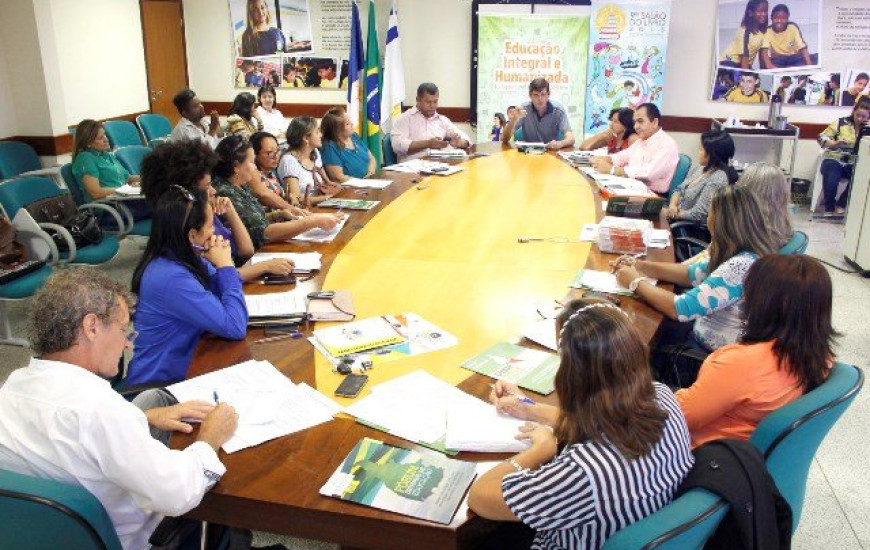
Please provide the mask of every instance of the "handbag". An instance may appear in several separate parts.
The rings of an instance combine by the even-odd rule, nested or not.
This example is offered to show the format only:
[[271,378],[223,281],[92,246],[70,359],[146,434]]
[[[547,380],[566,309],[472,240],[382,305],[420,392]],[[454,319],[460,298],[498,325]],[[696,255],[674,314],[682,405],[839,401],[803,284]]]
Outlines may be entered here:
[[[24,207],[37,223],[51,223],[63,226],[70,233],[77,248],[100,243],[104,236],[95,215],[90,212],[78,210],[70,195],[61,195],[36,201]],[[60,252],[64,252],[70,250],[67,241],[60,232],[47,230]]]
[[12,269],[27,260],[27,252],[25,247],[17,241],[17,234],[15,228],[6,217],[0,217],[0,269]]

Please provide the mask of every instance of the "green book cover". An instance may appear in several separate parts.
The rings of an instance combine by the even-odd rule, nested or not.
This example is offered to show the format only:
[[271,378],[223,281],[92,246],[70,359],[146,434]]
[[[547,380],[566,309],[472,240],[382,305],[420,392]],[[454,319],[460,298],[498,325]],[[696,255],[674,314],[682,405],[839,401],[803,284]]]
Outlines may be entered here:
[[385,444],[378,440],[362,438],[319,492],[324,495],[443,524],[449,524],[465,493],[475,476],[475,464],[450,459],[438,454],[426,454]]
[[515,384],[522,388],[546,395],[554,391],[554,379],[559,366],[559,359],[557,355],[537,350],[522,347],[511,343],[501,342],[463,363],[462,367],[496,379],[502,379]]
[[370,210],[379,204],[379,201],[375,201],[356,199],[329,199],[319,203],[318,206],[328,208],[335,208],[353,210]]

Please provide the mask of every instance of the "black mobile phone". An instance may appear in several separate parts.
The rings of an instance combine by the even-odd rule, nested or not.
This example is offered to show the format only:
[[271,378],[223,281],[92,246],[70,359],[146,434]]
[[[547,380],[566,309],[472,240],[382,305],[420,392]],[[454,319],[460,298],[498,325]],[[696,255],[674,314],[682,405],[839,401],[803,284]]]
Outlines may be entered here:
[[599,299],[607,301],[617,306],[619,306],[621,302],[616,296],[602,292],[591,290],[584,292],[583,297],[588,298]]
[[428,172],[435,173],[444,172],[448,170],[448,169],[449,168],[441,166],[443,167],[434,167],[429,169]]
[[306,298],[313,299],[332,299],[335,295],[335,291],[319,291],[315,292],[308,293]]
[[296,283],[296,278],[292,274],[288,275],[268,274],[263,276],[262,284],[269,285],[294,284]]
[[354,374],[347,374],[341,384],[335,389],[335,395],[342,397],[354,397],[358,395],[368,379],[368,375]]

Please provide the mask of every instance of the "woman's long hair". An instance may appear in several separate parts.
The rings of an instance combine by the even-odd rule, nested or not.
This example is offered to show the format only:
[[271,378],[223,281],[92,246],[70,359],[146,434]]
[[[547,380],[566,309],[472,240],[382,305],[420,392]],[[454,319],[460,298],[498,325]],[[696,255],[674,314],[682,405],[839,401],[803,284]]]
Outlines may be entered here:
[[805,392],[820,386],[827,375],[830,363],[834,359],[833,344],[839,333],[832,327],[832,284],[828,271],[816,260],[806,255],[770,255],[757,260],[749,270],[743,285],[745,329],[741,342],[745,344],[774,341],[773,350],[779,361],[779,368],[787,370],[799,380]]
[[775,253],[779,247],[771,232],[767,230],[763,211],[756,196],[746,188],[734,186],[727,186],[717,191],[711,203],[712,223],[710,230],[711,235],[709,273],[740,252],[752,252],[759,256]]
[[189,230],[201,230],[213,212],[205,194],[176,186],[172,186],[159,199],[152,212],[152,229],[144,252],[134,271],[132,281],[132,289],[134,293],[139,294],[144,272],[151,261],[159,257],[165,257],[181,264],[197,278],[204,288],[208,288],[208,276],[206,268],[194,250],[189,240]]
[[735,183],[738,179],[738,173],[730,164],[735,152],[735,146],[732,138],[727,132],[720,130],[709,130],[701,135],[701,144],[708,157],[708,161],[704,168],[708,172],[714,172],[721,169],[726,175],[729,184]]
[[227,115],[231,115],[235,114],[241,117],[244,121],[248,122],[252,119],[253,115],[254,106],[256,99],[254,95],[248,92],[243,92],[236,95]]
[[345,121],[345,109],[342,107],[333,107],[326,111],[320,123],[324,141],[332,141],[338,143],[338,137]]
[[758,6],[763,3],[768,3],[768,0],[748,0],[741,23],[741,25],[746,30],[747,36],[749,33],[764,32],[767,30],[767,23],[760,26],[755,22],[753,13]]
[[247,151],[251,146],[249,141],[243,137],[238,135],[230,135],[223,138],[215,149],[218,159],[213,170],[213,175],[223,179],[228,179],[234,175],[236,165],[245,162],[247,157]]
[[[285,132],[288,149],[288,152],[301,150],[304,144],[304,138],[310,135],[317,127],[317,121],[313,117],[307,116],[301,116],[293,119],[289,124],[286,132]],[[316,154],[314,150],[311,153],[311,160],[316,159]]]
[[[254,30],[256,25],[254,22],[252,14],[253,6],[264,0],[247,0],[246,7],[246,28],[242,35],[242,52],[250,52],[253,48],[253,42],[256,31]],[[267,8],[266,23],[267,27],[271,25],[271,13]]]
[[647,348],[626,314],[615,306],[601,300],[577,299],[568,304],[557,320],[557,325],[560,331],[560,365],[554,381],[561,412],[554,432],[561,445],[569,445],[586,441],[612,444],[628,459],[633,459],[647,454],[661,438],[668,413],[658,406],[648,361]]
[[746,167],[737,182],[736,186],[748,188],[757,198],[761,207],[767,231],[771,234],[778,249],[787,244],[792,237],[794,232],[789,211],[790,189],[785,176],[781,168],[768,163],[758,162]]
[[103,127],[102,123],[92,119],[84,119],[77,125],[75,133],[74,149],[72,155],[73,161],[78,154],[88,149],[97,137],[99,130]]
[[625,129],[622,138],[623,142],[627,142],[630,136],[636,134],[633,117],[634,113],[634,110],[630,108],[622,108],[617,111],[617,117],[620,123]]

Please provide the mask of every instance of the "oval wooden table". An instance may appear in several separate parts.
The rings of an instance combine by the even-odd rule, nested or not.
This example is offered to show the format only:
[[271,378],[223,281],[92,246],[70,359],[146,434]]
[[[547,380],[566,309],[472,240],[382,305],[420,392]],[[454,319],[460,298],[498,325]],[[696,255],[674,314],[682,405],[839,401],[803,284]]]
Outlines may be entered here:
[[[491,148],[492,154],[462,163],[465,171],[446,177],[427,177],[386,172],[381,176],[396,180],[388,189],[361,194],[345,189],[340,196],[383,201],[374,211],[354,212],[334,242],[320,245],[285,243],[267,246],[268,251],[321,251],[325,267],[315,279],[298,284],[299,290],[350,289],[359,317],[414,312],[458,337],[458,346],[385,364],[372,370],[363,397],[374,384],[421,368],[481,398],[488,394],[490,379],[461,368],[460,363],[499,341],[517,341],[522,327],[535,320],[537,307],[581,294],[566,287],[580,267],[605,270],[613,255],[602,254],[592,244],[577,242],[581,226],[601,218],[601,200],[594,188],[578,171],[553,154],[535,156]],[[464,501],[449,525],[440,525],[321,496],[317,492],[360,438],[367,436],[405,447],[421,449],[412,443],[366,427],[347,417],[229,455],[220,453],[228,472],[189,517],[211,522],[331,542],[348,547],[374,549],[448,549],[473,547],[495,524],[470,514]],[[194,376],[252,358],[268,360],[295,382],[306,381],[330,397],[341,379],[305,339],[258,343],[264,332],[251,329],[246,341],[230,342],[207,336],[199,346],[188,376]],[[636,300],[623,298],[621,307],[630,312],[646,341],[651,340],[662,316]],[[497,461],[502,455],[461,453],[459,460]],[[673,261],[672,249],[649,251],[652,259]],[[245,292],[258,293],[291,289],[251,284]],[[193,435],[173,436],[172,447],[181,448],[192,442]],[[520,244],[518,237],[542,239]]]

